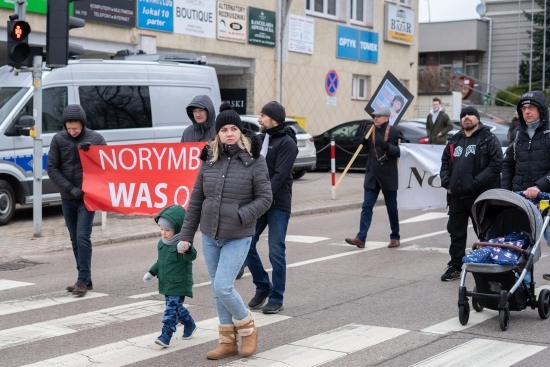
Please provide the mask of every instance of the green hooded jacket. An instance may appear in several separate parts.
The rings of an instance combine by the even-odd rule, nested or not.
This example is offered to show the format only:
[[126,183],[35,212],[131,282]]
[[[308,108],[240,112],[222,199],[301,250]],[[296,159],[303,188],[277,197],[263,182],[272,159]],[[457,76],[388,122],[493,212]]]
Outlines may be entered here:
[[[196,259],[197,255],[197,251],[192,244],[187,252],[183,254],[177,253],[177,245],[165,245],[161,239],[158,243],[157,247],[158,251],[158,259],[154,265],[150,268],[149,272],[158,277],[158,286],[160,294],[174,296],[184,296],[193,297],[192,288],[193,288],[192,265],[192,261]],[[161,216],[173,223],[176,236],[180,232],[186,212],[180,205],[172,205],[162,210],[155,218],[156,223]]]

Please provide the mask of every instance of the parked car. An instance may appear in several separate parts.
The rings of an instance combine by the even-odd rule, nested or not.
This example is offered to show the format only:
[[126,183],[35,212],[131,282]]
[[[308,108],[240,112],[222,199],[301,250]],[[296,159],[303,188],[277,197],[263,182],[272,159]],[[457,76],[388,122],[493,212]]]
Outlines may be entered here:
[[[335,140],[335,159],[337,168],[345,168],[358,147],[362,142],[370,127],[373,123],[373,119],[366,119],[342,123],[313,138],[317,152],[317,168],[331,168],[330,147],[331,138]],[[404,137],[402,143],[410,143],[427,144],[428,140],[425,129],[425,125],[417,122],[403,121],[398,124],[398,128],[402,129]],[[350,168],[357,169],[365,169],[367,156],[364,148],[358,155]]]
[[[313,141],[313,137],[300,126],[296,120],[287,118],[284,123],[296,132],[298,151],[298,155],[295,161],[292,174],[294,179],[298,179],[304,176],[307,171],[315,169],[317,160],[315,147]],[[250,130],[261,135],[260,126],[258,122],[259,115],[242,115],[241,119],[245,128]]]

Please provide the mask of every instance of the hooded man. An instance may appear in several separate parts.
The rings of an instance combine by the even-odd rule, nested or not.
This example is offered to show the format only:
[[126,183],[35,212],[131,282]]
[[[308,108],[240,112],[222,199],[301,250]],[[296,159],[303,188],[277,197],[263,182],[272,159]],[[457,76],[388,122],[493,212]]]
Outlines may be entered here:
[[208,142],[213,139],[216,135],[215,120],[216,118],[214,104],[208,95],[198,95],[192,100],[186,108],[187,113],[192,122],[192,125],[187,127],[184,131],[182,137],[181,142]]
[[77,296],[84,296],[88,291],[93,289],[91,277],[91,267],[92,249],[91,236],[93,220],[95,212],[86,210],[83,199],[85,194],[82,190],[83,172],[78,150],[88,151],[91,145],[106,145],[104,138],[98,133],[86,128],[86,115],[84,110],[80,105],[74,104],[66,107],[63,112],[61,121],[65,130],[57,133],[52,139],[48,156],[47,170],[49,178],[60,189],[62,200],[62,210],[69,233],[78,272],[78,278],[74,286],[67,286],[66,290]]
[[[528,199],[536,198],[539,192],[550,192],[550,136],[548,116],[548,106],[545,94],[540,91],[533,91],[524,94],[517,103],[517,111],[519,124],[511,138],[512,143],[508,147],[504,156],[502,172],[502,188],[514,191],[523,191]],[[544,274],[543,279],[550,280],[550,274]]]
[[500,187],[499,181],[502,163],[502,150],[498,138],[490,132],[490,129],[481,123],[478,111],[472,107],[464,107],[460,114],[462,130],[454,135],[449,141],[443,152],[440,176],[442,185],[447,191],[448,209],[448,220],[447,229],[451,241],[449,252],[451,259],[448,263],[445,272],[441,277],[441,281],[452,281],[460,278],[462,263],[462,259],[465,255],[467,237],[468,219],[472,218],[471,209],[477,197],[486,190]]

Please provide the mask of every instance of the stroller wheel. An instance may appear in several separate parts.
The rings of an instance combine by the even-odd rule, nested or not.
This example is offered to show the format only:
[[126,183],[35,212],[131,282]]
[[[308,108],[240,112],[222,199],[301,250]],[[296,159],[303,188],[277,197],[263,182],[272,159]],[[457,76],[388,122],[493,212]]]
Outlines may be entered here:
[[542,289],[539,294],[538,305],[538,309],[539,315],[542,319],[546,319],[550,317],[550,291],[547,289]]
[[[472,307],[476,312],[480,312],[483,311],[484,307],[479,301],[477,298],[472,296]],[[474,287],[473,292],[476,292],[476,287]]]
[[506,331],[508,329],[509,325],[509,319],[510,321],[509,315],[509,311],[506,309],[500,309],[499,312],[499,322],[500,328],[504,331]]
[[459,320],[461,324],[461,325],[465,325],[468,323],[469,319],[470,308],[468,302],[466,302],[462,305],[459,305]]

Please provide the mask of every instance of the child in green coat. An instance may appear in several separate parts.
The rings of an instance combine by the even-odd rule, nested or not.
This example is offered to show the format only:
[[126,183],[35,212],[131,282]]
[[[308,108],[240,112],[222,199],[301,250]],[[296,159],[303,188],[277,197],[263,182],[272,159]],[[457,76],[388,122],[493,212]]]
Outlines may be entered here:
[[190,339],[196,329],[195,323],[189,312],[183,305],[185,296],[192,297],[193,280],[192,275],[192,261],[196,259],[197,253],[192,244],[179,244],[179,234],[186,212],[180,205],[172,205],[162,210],[155,219],[160,228],[162,237],[157,246],[158,252],[158,260],[143,277],[144,283],[149,283],[154,276],[158,277],[159,293],[165,295],[166,308],[162,319],[163,325],[162,332],[155,343],[164,347],[168,347],[173,333],[179,321],[184,327],[182,339]]

